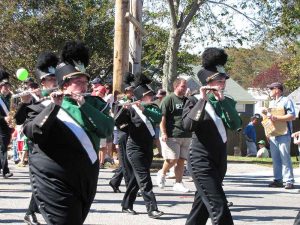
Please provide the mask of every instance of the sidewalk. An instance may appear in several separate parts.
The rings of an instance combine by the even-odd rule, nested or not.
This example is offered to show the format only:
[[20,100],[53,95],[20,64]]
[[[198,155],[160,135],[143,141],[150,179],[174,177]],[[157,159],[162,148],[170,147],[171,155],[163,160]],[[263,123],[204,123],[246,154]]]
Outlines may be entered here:
[[[288,191],[284,189],[268,188],[267,185],[272,179],[272,168],[250,164],[241,163],[243,164],[229,164],[226,178],[224,182],[224,187],[229,201],[232,201],[235,205],[230,208],[236,225],[292,225],[297,212],[300,208],[300,193],[298,192],[300,177],[300,168],[294,170],[296,178],[296,189]],[[167,180],[167,186],[163,191],[155,186],[154,190],[159,205],[159,209],[165,212],[165,215],[158,220],[148,218],[142,198],[138,197],[134,207],[134,209],[140,214],[135,216],[122,214],[120,204],[124,193],[113,194],[111,188],[107,185],[112,174],[112,170],[106,169],[100,172],[97,194],[85,224],[96,225],[122,225],[126,224],[135,225],[151,225],[155,224],[164,225],[183,225],[190,210],[192,205],[195,188],[193,183],[189,177],[184,178],[185,185],[194,191],[186,194],[174,193],[172,189],[173,180]],[[0,224],[6,224],[17,225],[24,224],[23,219],[26,209],[28,206],[31,194],[28,173],[28,167],[20,168],[10,164],[14,177],[7,179],[0,179]],[[40,214],[38,218],[45,224]],[[124,192],[125,189],[124,185],[120,188]],[[211,225],[210,221],[206,224]]]

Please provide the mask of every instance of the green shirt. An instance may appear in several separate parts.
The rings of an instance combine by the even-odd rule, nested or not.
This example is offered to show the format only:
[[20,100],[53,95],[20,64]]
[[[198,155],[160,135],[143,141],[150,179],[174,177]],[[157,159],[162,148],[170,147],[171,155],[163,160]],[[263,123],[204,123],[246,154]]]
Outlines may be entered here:
[[257,157],[262,158],[269,158],[269,153],[267,148],[265,147],[263,147],[259,149],[257,153]]
[[162,113],[163,117],[164,115],[166,119],[166,129],[167,135],[168,137],[181,138],[186,138],[191,137],[191,133],[189,132],[184,131],[182,125],[182,115],[184,103],[186,97],[179,97],[174,94],[175,93],[171,93],[171,94],[165,97],[162,101],[160,106]]

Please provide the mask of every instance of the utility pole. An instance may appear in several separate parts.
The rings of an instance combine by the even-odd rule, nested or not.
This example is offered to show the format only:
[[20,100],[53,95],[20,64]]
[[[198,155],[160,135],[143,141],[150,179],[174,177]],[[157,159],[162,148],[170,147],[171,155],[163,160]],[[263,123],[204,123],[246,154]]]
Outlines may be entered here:
[[115,0],[115,26],[114,49],[113,72],[113,90],[116,90],[122,92],[123,77],[124,73],[129,71],[128,65],[129,59],[128,61],[129,55],[129,22],[125,16],[129,9],[129,0]]
[[[142,23],[142,12],[143,0],[123,0],[116,0],[115,11],[115,27],[114,50],[113,79],[113,90],[115,90],[122,92],[123,80],[123,76],[126,72],[130,71],[134,74],[141,71],[141,63],[142,41],[142,35],[145,35],[147,33],[143,30]],[[129,26],[130,28],[130,39],[129,36]]]
[[132,73],[135,74],[138,72],[141,72],[141,66],[142,44],[142,35],[145,33],[142,27],[142,14],[143,0],[131,0],[130,3],[129,9],[130,9],[129,13],[126,14],[126,18],[131,22],[129,26],[129,62],[130,66],[129,67]]

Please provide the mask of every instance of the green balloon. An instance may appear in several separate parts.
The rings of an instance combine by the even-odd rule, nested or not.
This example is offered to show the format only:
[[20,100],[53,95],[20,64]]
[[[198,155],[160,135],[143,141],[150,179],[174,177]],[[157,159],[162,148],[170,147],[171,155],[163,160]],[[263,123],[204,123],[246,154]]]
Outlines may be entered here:
[[17,70],[16,75],[19,80],[22,81],[26,80],[28,76],[28,72],[25,68],[21,68]]

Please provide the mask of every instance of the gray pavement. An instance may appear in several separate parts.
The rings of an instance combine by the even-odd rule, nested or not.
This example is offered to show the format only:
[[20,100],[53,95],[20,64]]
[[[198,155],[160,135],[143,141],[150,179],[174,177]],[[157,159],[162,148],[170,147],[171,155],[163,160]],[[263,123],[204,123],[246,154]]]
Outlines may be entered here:
[[[236,225],[292,225],[297,212],[300,208],[300,193],[298,192],[300,177],[300,168],[294,170],[296,177],[296,185],[297,189],[291,190],[287,190],[280,188],[269,188],[265,186],[272,180],[272,169],[269,167],[260,166],[252,164],[229,164],[226,178],[224,182],[224,187],[229,201],[232,201],[235,205],[230,208]],[[154,190],[159,205],[159,209],[165,212],[165,215],[158,220],[148,218],[142,198],[137,198],[134,208],[139,214],[134,216],[122,214],[120,204],[124,193],[113,194],[111,188],[107,185],[112,174],[112,169],[105,169],[100,171],[97,194],[85,224],[98,225],[151,225],[155,224],[164,225],[183,225],[190,210],[192,205],[195,188],[192,180],[188,177],[184,178],[184,184],[193,191],[187,194],[175,193],[172,190],[173,180],[167,180],[167,185],[164,191],[155,186]],[[28,173],[28,167],[22,168],[17,167],[10,162],[10,167],[15,176],[9,179],[0,179],[0,224],[10,224],[15,225],[24,224],[23,219],[26,209],[28,206],[31,194]],[[45,223],[40,215],[37,216],[44,225]],[[123,184],[120,189],[124,192],[125,188]],[[155,174],[153,174],[153,180],[155,183]],[[206,225],[211,225],[210,220]]]

